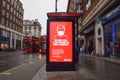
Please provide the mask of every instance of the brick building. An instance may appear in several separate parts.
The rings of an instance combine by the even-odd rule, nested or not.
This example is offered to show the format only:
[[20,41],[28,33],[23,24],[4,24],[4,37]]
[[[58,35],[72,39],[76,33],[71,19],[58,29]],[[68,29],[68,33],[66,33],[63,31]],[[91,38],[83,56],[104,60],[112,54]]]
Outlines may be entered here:
[[14,49],[19,48],[21,48],[21,44],[23,32],[22,33],[23,29],[23,17],[24,11],[22,3],[21,4],[20,0],[0,0],[0,48],[16,48]]
[[[79,12],[77,11],[82,10],[82,14],[81,18],[78,22],[79,26],[79,31],[80,39],[83,39],[84,41],[84,45],[85,43],[87,53],[89,53],[88,51],[88,47],[91,42],[95,48],[95,54],[100,55],[104,55],[105,53],[105,46],[108,45],[110,49],[112,45],[113,49],[111,50],[111,54],[113,55],[117,55],[115,48],[116,46],[114,45],[118,44],[120,47],[120,40],[119,33],[120,27],[119,29],[120,25],[120,0],[69,0],[68,8],[68,12],[72,12],[69,9],[70,7],[74,5],[74,9],[76,9],[72,11],[75,12]],[[69,4],[72,2],[74,4]]]

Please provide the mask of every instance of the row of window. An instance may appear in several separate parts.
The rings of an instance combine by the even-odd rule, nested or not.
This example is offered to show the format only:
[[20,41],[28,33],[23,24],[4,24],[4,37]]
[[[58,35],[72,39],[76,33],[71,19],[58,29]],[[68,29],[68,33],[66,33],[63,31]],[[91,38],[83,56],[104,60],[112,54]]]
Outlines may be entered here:
[[6,13],[6,16],[4,10],[2,10],[2,15],[5,16],[12,21],[16,23],[17,23],[17,24],[22,26],[23,22],[9,14],[10,13]]
[[23,26],[24,31],[25,30],[29,30],[34,29],[34,30],[38,29],[39,26]]
[[[0,32],[0,36],[6,37],[10,38],[11,32],[6,30],[1,29]],[[22,40],[22,36],[18,34],[14,35],[16,34],[12,32],[12,39],[16,39],[15,38],[18,40]]]
[[[12,7],[11,7],[10,11],[12,15],[16,16],[18,19],[23,20],[23,15],[19,14],[15,9],[14,11]],[[9,12],[5,11],[5,9],[2,9],[2,15],[5,15],[6,12],[6,16],[9,17]]]
[[[5,19],[4,18],[1,18],[1,24],[4,25],[7,27],[11,28],[11,29],[13,29],[17,31],[21,32],[21,28],[11,22],[9,22],[8,20],[5,21]],[[6,22],[6,23],[5,23]]]
[[[12,2],[8,1],[11,5],[15,6],[13,7],[17,9],[15,10],[18,10],[19,13],[23,14],[22,4],[21,6],[19,2],[17,1],[19,0],[12,0],[10,1]],[[6,7],[7,5],[7,9],[10,10],[10,5],[6,3],[6,0],[3,0],[3,6]]]
[[[28,35],[38,36],[37,35],[37,31],[33,31],[35,32],[33,33],[30,31],[25,30],[24,33]],[[40,35],[39,32],[38,35]]]
[[[8,27],[9,24],[11,27],[13,22],[9,22],[11,21],[5,19],[5,18],[2,17],[1,20],[1,24],[4,25],[5,25]],[[19,26],[23,26],[22,22],[17,19],[16,18],[16,22]],[[15,21],[15,18],[12,20]],[[5,23],[6,21],[6,24]]]

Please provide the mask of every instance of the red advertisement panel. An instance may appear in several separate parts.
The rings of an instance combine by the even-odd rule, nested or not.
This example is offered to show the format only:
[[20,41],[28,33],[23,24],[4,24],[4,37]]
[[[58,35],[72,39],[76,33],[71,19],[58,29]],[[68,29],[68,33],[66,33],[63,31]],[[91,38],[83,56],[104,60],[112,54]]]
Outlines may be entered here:
[[49,42],[50,40],[49,45],[49,62],[71,62],[73,61],[72,56],[72,51],[73,53],[72,49],[73,51],[72,46],[73,46],[72,41],[72,22],[50,22],[50,33],[49,40],[50,38]]

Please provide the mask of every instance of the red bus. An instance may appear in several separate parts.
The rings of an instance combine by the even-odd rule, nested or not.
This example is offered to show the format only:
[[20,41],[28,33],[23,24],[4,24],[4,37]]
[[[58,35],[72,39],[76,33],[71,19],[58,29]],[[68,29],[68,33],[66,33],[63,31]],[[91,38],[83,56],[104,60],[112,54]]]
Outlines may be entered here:
[[36,37],[32,36],[24,36],[23,39],[23,50],[22,48],[23,52],[30,53],[39,52],[40,46],[40,39]]
[[39,51],[41,54],[45,54],[46,52],[46,35],[42,35],[40,39],[41,44],[40,45],[40,50]]

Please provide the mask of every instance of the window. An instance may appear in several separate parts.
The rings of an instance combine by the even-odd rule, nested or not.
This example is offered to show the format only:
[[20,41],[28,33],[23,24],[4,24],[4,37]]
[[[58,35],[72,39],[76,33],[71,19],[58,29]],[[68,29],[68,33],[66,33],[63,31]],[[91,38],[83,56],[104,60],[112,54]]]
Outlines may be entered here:
[[27,26],[24,26],[24,29],[27,30]]
[[5,11],[6,10],[2,9],[2,15],[5,15]]
[[13,8],[11,6],[11,14],[13,12]]
[[37,28],[37,26],[34,26],[34,30],[38,29]]
[[5,23],[5,19],[3,18],[1,18],[1,24],[4,25]]
[[7,6],[8,11],[10,7],[8,3]]
[[91,5],[91,0],[88,0],[86,6],[86,10],[88,10],[88,9]]
[[31,26],[29,26],[29,30],[31,30]]
[[15,17],[13,17],[13,22],[15,22]]
[[8,19],[9,17],[9,13],[7,11],[6,15]]
[[8,28],[9,25],[9,21],[7,19],[6,21],[6,25]]
[[10,28],[12,28],[12,23],[10,21]]
[[14,16],[16,12],[14,9]]
[[11,4],[13,5],[13,0],[11,0]]
[[34,31],[34,36],[36,36],[36,31]]
[[6,2],[3,0],[3,6],[5,7],[6,6]]

